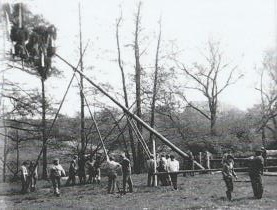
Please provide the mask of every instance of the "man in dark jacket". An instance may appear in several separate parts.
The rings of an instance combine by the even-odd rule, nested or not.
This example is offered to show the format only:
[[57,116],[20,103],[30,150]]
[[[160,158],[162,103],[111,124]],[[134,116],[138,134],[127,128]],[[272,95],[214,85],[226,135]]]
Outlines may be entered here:
[[132,193],[133,191],[133,183],[131,177],[131,167],[130,160],[124,155],[126,154],[121,154],[121,159],[122,159],[120,163],[122,167],[123,181],[123,193],[126,194],[126,184],[128,183],[129,188],[129,192]]
[[260,150],[256,150],[255,152],[255,156],[254,158],[250,160],[249,174],[253,190],[254,196],[255,198],[260,199],[262,198],[263,192],[263,188],[261,175],[263,174],[264,160],[262,156],[262,151]]
[[77,173],[77,155],[74,155],[74,156],[70,163],[69,172],[69,176],[67,180],[66,185],[70,185],[70,183],[71,181],[73,186],[74,185],[76,184],[76,179],[75,177]]

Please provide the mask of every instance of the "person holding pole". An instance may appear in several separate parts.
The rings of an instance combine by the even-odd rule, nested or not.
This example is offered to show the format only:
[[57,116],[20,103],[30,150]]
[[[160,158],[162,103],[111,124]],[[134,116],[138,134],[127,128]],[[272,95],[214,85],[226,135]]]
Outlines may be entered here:
[[107,157],[107,161],[108,177],[108,194],[114,194],[117,186],[117,178],[118,174],[117,173],[121,166],[118,162],[115,161],[113,156],[109,156],[111,157]]
[[131,177],[131,166],[130,161],[123,152],[120,156],[122,160],[121,161],[120,163],[122,167],[123,181],[123,194],[126,194],[126,185],[128,182],[129,192],[132,193],[133,191],[133,183]]
[[237,176],[234,170],[234,165],[233,156],[229,155],[227,155],[226,159],[223,164],[222,174],[227,188],[226,195],[228,200],[230,201],[232,200],[232,196],[231,194],[233,191],[233,175],[237,180]]
[[261,199],[263,194],[263,187],[261,175],[263,174],[264,160],[262,156],[262,151],[260,150],[256,150],[255,152],[255,156],[254,158],[250,160],[249,174],[251,182],[254,195],[255,198],[257,199]]

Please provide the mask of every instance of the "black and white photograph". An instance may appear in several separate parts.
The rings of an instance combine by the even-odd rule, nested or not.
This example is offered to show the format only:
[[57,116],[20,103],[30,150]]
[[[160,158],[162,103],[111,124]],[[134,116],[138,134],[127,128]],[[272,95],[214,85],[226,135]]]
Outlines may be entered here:
[[0,209],[54,209],[148,210],[185,209],[277,209],[277,0],[61,0],[0,0],[0,191]]

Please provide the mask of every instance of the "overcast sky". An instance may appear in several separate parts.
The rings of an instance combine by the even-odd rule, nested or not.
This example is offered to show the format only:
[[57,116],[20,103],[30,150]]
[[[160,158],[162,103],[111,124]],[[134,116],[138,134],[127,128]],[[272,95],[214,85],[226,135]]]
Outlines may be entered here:
[[[265,51],[276,47],[276,0],[171,0],[144,0],[142,6],[142,21],[143,33],[150,37],[148,41],[152,43],[151,38],[157,34],[158,28],[157,20],[162,16],[162,37],[164,44],[170,40],[175,40],[179,48],[184,50],[184,55],[192,61],[196,61],[199,55],[199,51],[205,47],[205,43],[210,39],[220,41],[222,49],[231,62],[239,65],[239,70],[245,75],[243,79],[228,89],[220,99],[224,103],[230,104],[244,110],[259,102],[259,93],[254,89],[258,84],[258,74],[256,69],[260,67]],[[85,66],[94,68],[87,74],[99,82],[108,82],[116,88],[120,88],[120,72],[115,61],[116,57],[115,22],[122,10],[123,21],[121,29],[121,38],[123,49],[123,58],[126,63],[133,61],[130,47],[124,47],[132,42],[132,34],[134,30],[134,15],[138,1],[128,0],[86,0],[81,1],[83,37],[84,44],[90,39],[89,47],[85,56]],[[23,2],[27,4],[33,13],[41,14],[58,28],[58,53],[75,65],[78,61],[78,1],[72,0],[32,0]],[[46,84],[48,93],[54,97],[57,101],[61,100],[62,95],[65,90],[71,74],[71,70],[55,58],[57,67],[64,71],[64,79],[49,79]],[[72,115],[78,111],[78,92],[76,88],[71,89],[64,108],[62,112]],[[30,81],[39,87],[39,80],[19,72],[15,71],[9,74],[14,81],[25,81],[26,85]],[[201,100],[201,96],[194,98],[190,96],[191,100]],[[128,71],[133,71],[132,65],[126,67]],[[156,49],[148,49],[152,51]]]

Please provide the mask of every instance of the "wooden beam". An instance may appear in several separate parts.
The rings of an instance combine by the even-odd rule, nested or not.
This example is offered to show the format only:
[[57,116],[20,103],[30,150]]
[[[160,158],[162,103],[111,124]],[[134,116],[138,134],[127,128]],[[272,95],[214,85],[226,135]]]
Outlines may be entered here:
[[[60,56],[57,53],[56,56],[68,65],[74,70],[78,72],[85,79],[92,85],[96,88],[106,96],[118,106],[126,113],[131,117],[138,122],[147,130],[152,133],[158,138],[165,144],[182,157],[184,158],[188,158],[189,157],[186,153],[181,150],[167,139],[161,134],[159,132],[152,128],[140,118],[136,115],[130,112],[125,106],[118,102],[119,101],[115,99],[103,89],[98,85],[96,84],[90,79],[82,72],[76,68]],[[195,161],[195,166],[196,164],[199,168],[204,169],[204,168],[202,165]]]

